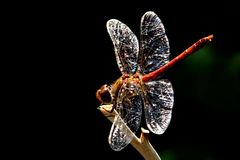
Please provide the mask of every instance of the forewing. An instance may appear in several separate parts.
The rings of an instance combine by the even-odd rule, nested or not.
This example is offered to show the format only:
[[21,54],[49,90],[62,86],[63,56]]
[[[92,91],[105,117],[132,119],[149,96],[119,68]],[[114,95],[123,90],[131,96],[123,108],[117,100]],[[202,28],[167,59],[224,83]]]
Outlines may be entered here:
[[130,29],[130,28],[123,23],[115,19],[112,19],[107,22],[107,29],[109,34],[111,38],[113,43],[116,56],[117,63],[119,68],[122,73],[132,74],[135,73],[135,72],[137,68],[137,59],[139,50],[139,46],[137,38],[134,34]]
[[146,83],[144,87],[145,91],[144,102],[144,110],[146,122],[149,129],[151,131],[156,134],[160,134],[164,133],[170,123],[172,110],[174,101],[174,96],[173,89],[171,83],[167,80],[161,80],[157,81],[154,81]]
[[143,74],[146,74],[159,68],[165,64],[169,61],[169,57],[170,51],[169,42],[167,37],[165,31],[163,24],[159,17],[153,12],[149,11],[144,14],[141,20],[140,50],[138,62],[139,64],[139,72]]
[[[128,82],[130,83],[124,83],[119,92],[119,93],[116,106],[116,111],[117,111],[119,115],[115,117],[109,136],[109,143],[112,149],[116,151],[119,151],[126,147],[131,141],[134,135],[132,134],[134,133],[138,130],[140,125],[142,112],[142,104],[143,106],[142,96],[141,92],[140,87],[138,84],[132,83]],[[128,131],[128,127],[132,132],[132,133]],[[123,124],[125,123],[126,125]]]

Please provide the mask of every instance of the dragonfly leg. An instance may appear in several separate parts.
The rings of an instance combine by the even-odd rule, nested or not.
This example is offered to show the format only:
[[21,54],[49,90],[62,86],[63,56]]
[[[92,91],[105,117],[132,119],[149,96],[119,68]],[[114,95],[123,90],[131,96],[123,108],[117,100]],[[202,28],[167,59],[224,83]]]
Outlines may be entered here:
[[111,107],[110,113],[112,113],[115,108],[115,107],[117,103],[116,102],[116,98],[114,97],[112,97],[112,109]]

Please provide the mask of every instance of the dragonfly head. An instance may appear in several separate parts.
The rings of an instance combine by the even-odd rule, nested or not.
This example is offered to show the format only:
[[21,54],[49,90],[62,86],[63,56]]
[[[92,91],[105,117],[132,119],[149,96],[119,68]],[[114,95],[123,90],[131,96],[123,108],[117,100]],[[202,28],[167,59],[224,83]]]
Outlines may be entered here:
[[110,91],[111,90],[110,86],[109,86],[105,84],[106,85],[102,85],[100,89],[97,90],[96,94],[96,98],[103,104],[107,104],[111,103],[112,99]]

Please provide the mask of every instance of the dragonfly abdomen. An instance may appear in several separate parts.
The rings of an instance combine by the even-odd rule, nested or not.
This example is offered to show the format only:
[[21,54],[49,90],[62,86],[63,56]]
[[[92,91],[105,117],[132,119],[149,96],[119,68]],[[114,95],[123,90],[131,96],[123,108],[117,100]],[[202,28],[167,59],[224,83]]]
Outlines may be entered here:
[[184,59],[188,56],[195,52],[201,48],[208,42],[212,40],[213,36],[214,35],[210,35],[208,36],[203,38],[199,40],[191,46],[169,62],[158,69],[143,76],[142,79],[143,82],[147,82],[156,79],[156,77],[157,77],[165,72],[170,68],[176,64],[177,63]]

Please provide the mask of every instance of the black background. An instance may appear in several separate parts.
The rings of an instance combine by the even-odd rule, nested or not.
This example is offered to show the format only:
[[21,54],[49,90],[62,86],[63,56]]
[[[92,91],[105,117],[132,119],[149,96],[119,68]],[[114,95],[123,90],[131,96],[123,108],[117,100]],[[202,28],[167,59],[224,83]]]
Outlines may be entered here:
[[[26,134],[28,139],[30,136],[29,148],[20,154],[34,158],[40,157],[45,158],[86,159],[143,159],[130,145],[120,152],[115,152],[109,147],[107,139],[111,124],[97,109],[99,103],[95,96],[96,91],[102,84],[111,83],[121,75],[116,62],[112,43],[106,29],[106,21],[112,18],[118,19],[128,25],[139,38],[141,16],[147,11],[154,11],[162,20],[170,43],[171,59],[179,54],[197,40],[207,35],[214,34],[214,40],[206,46],[206,54],[202,52],[196,53],[177,65],[166,73],[166,77],[172,82],[175,94],[175,101],[172,120],[166,132],[162,136],[150,134],[150,141],[162,158],[171,160],[192,159],[229,159],[238,156],[237,148],[239,140],[239,119],[240,107],[238,102],[239,90],[239,33],[239,12],[236,4],[230,1],[220,2],[215,3],[208,1],[177,2],[173,1],[156,1],[150,0],[141,2],[121,1],[81,3],[69,3],[33,4],[25,14],[23,24],[27,24],[25,29],[29,34],[29,43],[31,55],[27,61],[31,63],[27,67],[31,77],[31,96],[33,111],[28,114],[33,117],[27,120],[31,124],[33,119],[38,119],[30,126],[31,132]],[[202,58],[199,54],[206,55]]]

